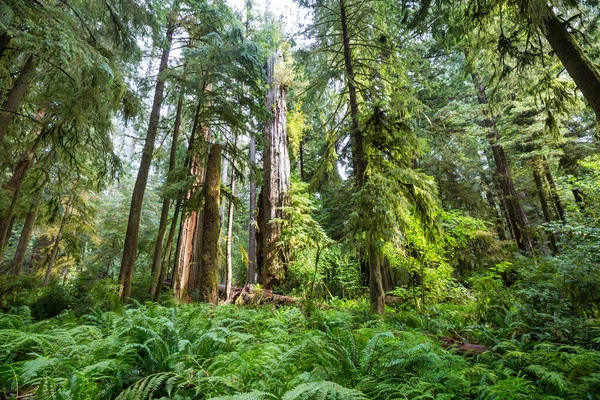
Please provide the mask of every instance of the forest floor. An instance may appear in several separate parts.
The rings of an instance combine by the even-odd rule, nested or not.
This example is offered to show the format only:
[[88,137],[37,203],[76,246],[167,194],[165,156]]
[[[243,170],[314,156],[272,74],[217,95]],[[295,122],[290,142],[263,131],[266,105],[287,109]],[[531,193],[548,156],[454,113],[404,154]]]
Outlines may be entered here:
[[600,394],[600,353],[594,340],[576,339],[576,326],[568,327],[571,344],[563,343],[558,325],[542,331],[517,323],[503,329],[475,322],[475,310],[469,306],[437,305],[420,312],[407,305],[390,307],[384,317],[370,315],[365,301],[335,301],[324,310],[305,300],[295,306],[275,307],[271,305],[258,307],[191,305],[168,307],[150,303],[112,311],[94,311],[78,318],[70,311],[48,320],[34,321],[29,308],[21,307],[0,315],[0,399],[113,399],[350,399],[597,399]]

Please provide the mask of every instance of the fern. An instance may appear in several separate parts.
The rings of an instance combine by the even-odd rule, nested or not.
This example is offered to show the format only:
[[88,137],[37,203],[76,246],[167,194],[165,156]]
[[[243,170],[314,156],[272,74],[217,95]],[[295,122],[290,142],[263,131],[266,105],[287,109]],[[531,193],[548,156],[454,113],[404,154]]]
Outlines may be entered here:
[[361,392],[343,387],[341,385],[327,381],[320,381],[318,382],[314,382],[302,384],[284,394],[281,400],[363,400],[368,399]]

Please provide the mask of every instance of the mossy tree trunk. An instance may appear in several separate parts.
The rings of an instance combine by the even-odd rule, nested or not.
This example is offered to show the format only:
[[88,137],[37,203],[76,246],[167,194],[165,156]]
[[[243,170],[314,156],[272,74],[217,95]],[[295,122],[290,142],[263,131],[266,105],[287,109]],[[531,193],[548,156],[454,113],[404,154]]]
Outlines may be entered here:
[[288,151],[288,141],[286,127],[286,87],[276,79],[275,69],[278,63],[283,63],[283,55],[279,49],[276,54],[269,59],[267,69],[269,88],[266,95],[266,107],[272,114],[272,118],[265,124],[265,145],[263,157],[263,184],[260,197],[259,225],[260,239],[258,252],[262,262],[260,266],[261,276],[261,282],[266,289],[272,289],[274,285],[284,280],[286,272],[284,248],[279,243],[281,239],[282,229],[282,224],[279,220],[285,218],[285,214],[282,208],[288,205],[289,201],[290,179],[290,163]]
[[2,145],[4,137],[8,130],[10,123],[18,111],[23,98],[29,86],[30,76],[35,71],[35,57],[31,54],[27,59],[5,101],[0,112],[0,145]]
[[220,207],[221,161],[222,145],[213,143],[209,152],[206,169],[206,177],[203,188],[204,205],[202,210],[200,243],[196,248],[199,253],[194,257],[198,262],[193,263],[188,284],[188,293],[197,295],[199,301],[208,303],[217,304],[218,300],[219,247],[220,233]]

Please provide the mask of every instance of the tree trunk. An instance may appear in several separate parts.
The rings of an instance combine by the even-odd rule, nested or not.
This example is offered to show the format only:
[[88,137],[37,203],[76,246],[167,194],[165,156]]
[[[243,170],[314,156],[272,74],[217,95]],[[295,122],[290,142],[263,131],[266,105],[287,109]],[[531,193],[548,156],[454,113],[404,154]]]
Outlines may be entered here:
[[217,304],[218,300],[218,281],[220,226],[220,215],[219,217],[221,158],[222,146],[218,144],[212,144],[207,161],[206,174],[203,190],[204,205],[202,210],[201,233],[201,245],[197,247],[199,254],[194,254],[197,261],[192,264],[191,270],[199,269],[196,271],[190,271],[190,278],[188,284],[188,294],[196,294],[199,301],[208,303]]
[[544,26],[544,34],[550,45],[561,62],[584,96],[595,113],[597,120],[600,121],[600,72],[581,48],[574,37],[567,29],[565,25],[554,13],[551,7],[547,6],[545,11]]
[[[162,207],[161,214],[155,248],[151,273],[152,282],[150,294],[155,295],[160,277],[163,246],[163,242],[169,215],[170,199],[166,196],[164,197]],[[174,125],[170,154],[169,164],[167,178],[167,182],[169,181],[170,175],[175,168],[176,164],[177,147],[179,134],[181,123],[181,116],[183,104],[183,90],[181,89],[179,97]],[[175,215],[174,219],[177,219]]]
[[[175,206],[173,218],[170,228],[166,243],[164,256],[162,262],[159,277],[154,292],[153,301],[157,303],[160,299],[160,296],[170,260],[171,256],[172,245],[177,227],[177,223],[180,211],[182,201],[178,200]],[[173,281],[171,278],[171,285],[173,285]]]
[[496,229],[498,236],[499,240],[504,241],[508,238],[506,238],[505,225],[503,219],[500,214],[498,210],[495,198],[491,188],[492,187],[491,183],[489,179],[486,174],[480,173],[481,177],[485,185],[485,194],[488,204],[493,211],[493,214],[496,221]]
[[[545,223],[551,223],[552,219],[549,208],[541,173],[540,173],[538,165],[534,165],[533,175],[536,186],[538,197],[539,197]],[[552,251],[554,255],[558,254],[557,239],[557,235],[553,232],[549,232],[548,235]]]
[[41,193],[40,194],[31,205],[26,217],[19,240],[12,264],[12,274],[16,276],[20,275],[28,246],[32,235],[35,222],[39,208]]
[[[29,148],[22,153],[16,165],[12,176],[8,183],[3,189],[9,194],[10,200],[9,208],[0,212],[0,260],[2,260],[4,254],[7,238],[10,233],[11,222],[19,199],[23,183],[29,170],[34,162],[34,158],[37,148],[46,135],[48,131],[43,131],[40,127],[37,132],[37,136]],[[37,120],[41,119],[44,114],[44,110],[39,110],[37,116]]]
[[382,282],[383,281],[382,277],[379,253],[373,244],[373,240],[372,237],[370,241],[371,243],[369,249],[369,287],[371,312],[383,315],[385,311],[385,294]]
[[249,152],[249,167],[250,171],[249,196],[249,215],[250,213],[248,232],[249,232],[248,241],[248,272],[247,281],[249,284],[253,284],[257,282],[256,263],[257,259],[256,248],[257,239],[256,234],[256,179],[254,173],[254,168],[256,160],[256,146],[254,137],[251,133],[250,137]]
[[20,73],[0,111],[0,146],[2,145],[4,137],[8,130],[10,124],[13,118],[18,111],[22,100],[26,92],[29,85],[29,79],[31,74],[35,68],[35,60],[33,55],[30,55],[27,59]]
[[279,244],[282,232],[282,223],[274,221],[274,219],[283,219],[285,215],[283,209],[289,202],[290,178],[290,162],[288,153],[286,123],[286,88],[275,80],[275,67],[277,63],[283,62],[283,56],[280,49],[269,59],[267,72],[269,88],[266,95],[266,107],[272,114],[272,118],[265,124],[265,147],[263,157],[263,186],[261,192],[262,201],[260,205],[262,217],[259,221],[259,229],[261,233],[260,251],[262,255],[263,265],[261,265],[261,282],[265,289],[271,289],[285,278],[285,257],[283,247]]
[[[353,144],[353,161],[358,191],[362,188],[366,182],[367,178],[366,174],[367,162],[365,155],[362,133],[360,127],[357,88],[356,90],[354,67],[352,59],[352,55],[345,4],[345,0],[340,0],[340,18],[342,31],[342,35],[346,81],[348,89],[351,121],[351,136]],[[371,312],[382,314],[384,313],[385,296],[383,290],[381,270],[379,260],[379,255],[376,251],[372,238],[370,238],[368,259],[369,261],[369,283],[371,307]]]
[[68,218],[71,212],[73,197],[71,196],[68,202],[63,215],[60,225],[59,230],[55,238],[53,247],[51,253],[47,262],[47,267],[45,275],[42,286],[47,286],[50,281],[52,270],[59,249],[59,245],[63,235],[65,226]]
[[[226,301],[229,302],[231,299],[232,275],[233,271],[232,258],[233,226],[234,206],[233,199],[235,195],[235,185],[236,181],[235,170],[235,152],[233,153],[231,163],[232,169],[231,173],[230,190],[231,199],[230,199],[228,207],[228,219],[226,243],[226,265],[225,288]],[[237,147],[237,134],[234,139],[234,152]]]
[[[190,274],[195,273],[190,266],[193,261],[194,245],[199,246],[200,237],[195,237],[200,234],[201,226],[201,206],[196,209],[190,209],[182,215],[182,226],[180,232],[179,245],[177,263],[177,273],[175,277],[175,286],[174,293],[176,298],[192,301],[187,289],[189,285]],[[194,149],[195,133],[199,129],[199,120],[198,118],[201,104],[198,104],[196,117],[192,134],[192,140],[190,141],[189,166],[191,175],[196,177],[193,188],[187,193],[186,200],[186,205],[193,194],[203,186],[205,173],[204,158]],[[212,132],[206,126],[203,130],[203,140],[208,141]],[[192,279],[197,279],[197,277],[192,277]]]
[[548,163],[544,157],[543,162],[544,174],[548,183],[550,187],[550,191],[553,201],[555,209],[560,220],[564,223],[566,222],[566,212],[559,195],[553,176],[552,172]]
[[[492,114],[490,108],[483,109],[484,121],[484,126],[488,128],[488,138],[491,146],[496,167],[496,171],[505,202],[508,215],[518,248],[527,253],[532,253],[533,247],[531,239],[528,232],[528,220],[520,201],[514,185],[503,146],[498,142],[499,138],[499,134],[495,119]],[[489,103],[481,78],[477,72],[473,72],[471,75],[477,91],[479,104],[487,106]]]
[[160,118],[160,112],[165,84],[165,79],[164,72],[167,68],[170,51],[174,30],[175,28],[171,20],[166,32],[166,46],[163,50],[159,67],[152,108],[144,147],[136,181],[133,192],[124,244],[123,253],[119,277],[120,288],[119,295],[122,301],[126,301],[131,295],[131,288],[135,262],[137,254],[138,237],[144,196],[148,178],[154,148],[154,144]]
[[581,190],[578,188],[573,188],[572,191],[575,201],[577,205],[581,212],[585,212],[586,205],[585,202],[584,197]]

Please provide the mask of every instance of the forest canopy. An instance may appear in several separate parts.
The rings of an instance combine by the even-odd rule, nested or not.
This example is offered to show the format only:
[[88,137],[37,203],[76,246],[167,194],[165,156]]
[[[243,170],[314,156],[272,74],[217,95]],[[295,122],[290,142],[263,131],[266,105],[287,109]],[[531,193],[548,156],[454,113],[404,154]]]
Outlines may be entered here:
[[0,399],[598,399],[600,386],[600,3],[596,0],[295,0],[289,2],[200,0],[2,0],[0,12]]

